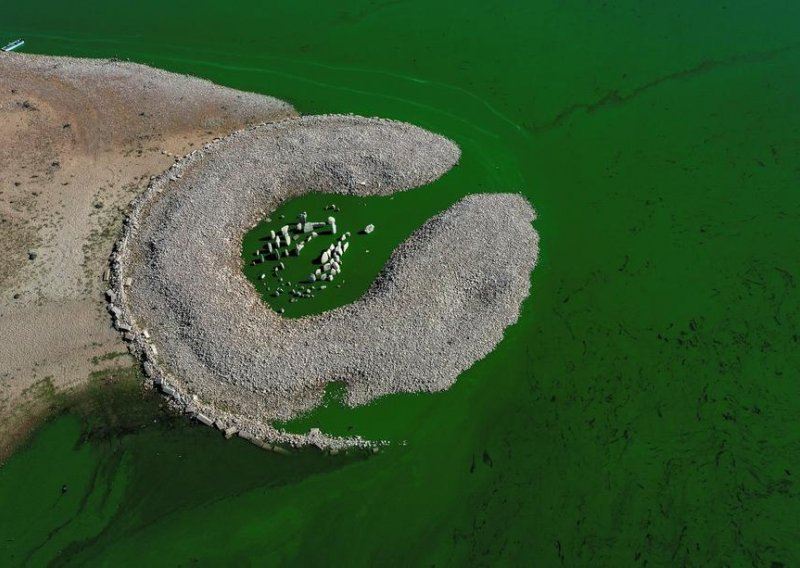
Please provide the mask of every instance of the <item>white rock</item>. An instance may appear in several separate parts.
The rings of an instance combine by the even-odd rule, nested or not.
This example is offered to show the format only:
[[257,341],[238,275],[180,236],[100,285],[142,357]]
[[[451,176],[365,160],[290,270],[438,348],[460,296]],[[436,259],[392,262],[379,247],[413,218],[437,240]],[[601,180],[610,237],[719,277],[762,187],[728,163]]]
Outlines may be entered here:
[[315,273],[311,273],[308,278],[309,281],[312,282],[312,283],[316,281],[316,275]]
[[368,224],[363,230],[365,234],[369,234],[373,232],[375,228],[376,227],[372,224]]
[[328,262],[330,257],[329,252],[327,251],[325,251],[322,253],[321,262],[324,264]]
[[327,222],[328,225],[334,225],[336,224],[336,220],[335,218],[331,216],[332,217],[328,217]]

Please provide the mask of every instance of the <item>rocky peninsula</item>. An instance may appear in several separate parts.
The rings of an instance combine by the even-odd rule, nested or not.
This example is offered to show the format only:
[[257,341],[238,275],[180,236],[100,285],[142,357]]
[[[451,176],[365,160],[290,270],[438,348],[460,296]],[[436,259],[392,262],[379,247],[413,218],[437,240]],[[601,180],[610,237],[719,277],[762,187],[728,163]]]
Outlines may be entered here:
[[526,200],[517,194],[484,194],[468,196],[422,226],[396,250],[377,280],[360,300],[324,314],[293,320],[284,319],[266,307],[241,271],[240,245],[243,234],[281,203],[310,191],[365,195],[385,195],[430,183],[459,161],[460,149],[448,139],[405,123],[349,116],[310,116],[245,129],[190,153],[157,179],[135,200],[113,254],[109,310],[132,351],[141,359],[147,379],[172,398],[177,407],[233,436],[234,432],[259,444],[311,444],[330,449],[373,444],[360,438],[331,438],[315,430],[299,436],[274,429],[273,421],[289,419],[318,405],[328,382],[341,381],[347,385],[346,403],[359,406],[388,393],[434,391],[448,388],[464,370],[489,353],[502,338],[504,330],[518,318],[520,305],[529,293],[530,275],[538,256],[538,237],[531,224],[536,215]]

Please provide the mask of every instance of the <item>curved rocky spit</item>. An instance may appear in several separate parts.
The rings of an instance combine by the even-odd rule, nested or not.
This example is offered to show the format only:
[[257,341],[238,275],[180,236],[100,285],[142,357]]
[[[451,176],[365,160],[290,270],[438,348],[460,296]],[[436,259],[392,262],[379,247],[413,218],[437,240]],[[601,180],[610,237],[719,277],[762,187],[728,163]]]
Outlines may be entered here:
[[108,292],[111,313],[133,352],[141,359],[146,376],[181,408],[202,422],[278,450],[274,443],[297,446],[311,443],[330,450],[377,445],[360,437],[334,438],[315,430],[301,435],[279,431],[271,423],[291,418],[320,404],[327,383],[340,380],[347,385],[346,403],[355,407],[388,393],[434,391],[448,388],[464,370],[489,353],[502,338],[504,329],[518,318],[520,306],[529,293],[530,275],[538,255],[538,237],[531,224],[536,215],[526,200],[517,194],[473,194],[427,222],[397,249],[369,291],[355,303],[318,315],[289,321],[268,308],[242,273],[240,251],[242,235],[281,203],[310,191],[363,195],[385,195],[430,183],[448,171],[460,158],[459,148],[447,139],[405,123],[349,116],[311,116],[263,125],[238,132],[187,156],[159,178],[135,201],[112,257],[112,287]]

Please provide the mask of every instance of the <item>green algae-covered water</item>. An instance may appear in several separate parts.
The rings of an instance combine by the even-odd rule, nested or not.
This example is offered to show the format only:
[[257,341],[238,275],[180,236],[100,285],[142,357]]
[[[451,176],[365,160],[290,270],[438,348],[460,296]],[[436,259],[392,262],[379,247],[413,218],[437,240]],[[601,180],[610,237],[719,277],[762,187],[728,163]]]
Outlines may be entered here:
[[5,6],[0,41],[24,37],[27,51],[133,60],[284,98],[304,113],[350,112],[409,121],[454,139],[463,149],[462,165],[437,183],[398,198],[397,228],[372,234],[385,252],[430,215],[472,191],[522,191],[538,209],[542,251],[520,319],[493,354],[476,364],[444,394],[392,396],[355,411],[341,408],[334,388],[325,407],[287,426],[393,440],[379,455],[272,454],[163,413],[145,399],[134,421],[105,420],[103,429],[76,410],[50,420],[0,470],[0,557],[5,565],[277,565],[792,566],[800,563],[800,402],[798,312],[800,191],[800,43],[797,39],[800,5],[794,2],[528,3],[317,2],[45,2]]

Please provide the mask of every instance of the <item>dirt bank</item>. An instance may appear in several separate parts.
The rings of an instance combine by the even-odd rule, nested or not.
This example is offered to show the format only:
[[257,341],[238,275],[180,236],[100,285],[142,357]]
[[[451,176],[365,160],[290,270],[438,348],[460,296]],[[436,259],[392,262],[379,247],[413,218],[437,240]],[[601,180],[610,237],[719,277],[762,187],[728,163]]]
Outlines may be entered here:
[[134,197],[146,188],[149,178],[165,170],[179,157],[215,138],[253,123],[267,122],[297,115],[291,106],[273,98],[223,88],[203,80],[128,63],[0,53],[0,197],[0,370],[0,456],[4,455],[21,427],[29,428],[45,405],[42,394],[79,385],[94,371],[126,361],[109,355],[126,351],[105,310],[103,291],[108,285],[103,279],[113,242],[118,236],[124,211]]

